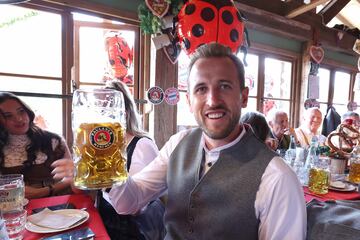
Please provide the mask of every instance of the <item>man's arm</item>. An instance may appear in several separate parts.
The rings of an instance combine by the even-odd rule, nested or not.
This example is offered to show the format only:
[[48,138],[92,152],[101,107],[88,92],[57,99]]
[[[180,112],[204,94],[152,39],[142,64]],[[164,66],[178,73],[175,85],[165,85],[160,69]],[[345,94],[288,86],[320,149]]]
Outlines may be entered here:
[[280,157],[275,157],[269,164],[264,173],[262,179],[256,199],[255,205],[256,213],[260,220],[259,233],[259,240],[270,240],[283,239],[300,240],[305,239],[306,233],[306,209],[304,196],[302,187],[299,182],[295,174]]

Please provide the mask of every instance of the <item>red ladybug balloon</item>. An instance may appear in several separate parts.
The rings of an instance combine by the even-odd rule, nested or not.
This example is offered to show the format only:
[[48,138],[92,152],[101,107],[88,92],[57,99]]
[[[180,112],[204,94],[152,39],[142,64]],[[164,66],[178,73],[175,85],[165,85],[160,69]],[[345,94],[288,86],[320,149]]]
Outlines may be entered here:
[[133,49],[131,49],[124,38],[118,35],[113,35],[115,36],[107,37],[105,43],[108,54],[109,62],[113,71],[113,75],[117,78],[122,79],[126,76],[131,65],[133,60]]
[[189,0],[181,9],[178,15],[178,25],[177,34],[183,48],[188,55],[192,54],[199,46],[206,43],[215,42],[228,46],[235,53],[237,52],[243,41],[244,26],[243,19],[240,13],[234,5],[232,0]]

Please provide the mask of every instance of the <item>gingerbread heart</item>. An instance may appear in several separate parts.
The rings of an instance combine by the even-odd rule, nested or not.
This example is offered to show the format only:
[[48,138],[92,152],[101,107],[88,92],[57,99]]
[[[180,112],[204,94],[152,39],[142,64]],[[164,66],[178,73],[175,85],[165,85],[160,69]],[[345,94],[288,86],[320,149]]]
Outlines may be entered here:
[[310,49],[310,55],[313,60],[318,64],[320,64],[324,57],[324,50],[320,47],[315,46],[311,46]]
[[169,7],[169,3],[164,0],[145,0],[145,2],[147,6],[151,11],[154,15],[160,18],[162,18],[168,11]]
[[179,46],[171,44],[164,47],[163,48],[165,54],[172,64],[175,64],[177,61],[181,50]]

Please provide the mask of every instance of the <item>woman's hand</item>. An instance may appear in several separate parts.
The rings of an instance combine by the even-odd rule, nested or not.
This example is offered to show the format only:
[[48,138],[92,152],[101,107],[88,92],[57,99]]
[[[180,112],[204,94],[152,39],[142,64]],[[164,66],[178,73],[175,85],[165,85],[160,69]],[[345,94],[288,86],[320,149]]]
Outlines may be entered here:
[[53,162],[51,166],[54,168],[52,172],[53,176],[54,179],[59,180],[66,183],[71,183],[73,179],[74,173],[74,164],[72,159],[66,158],[62,158],[64,159],[60,159]]

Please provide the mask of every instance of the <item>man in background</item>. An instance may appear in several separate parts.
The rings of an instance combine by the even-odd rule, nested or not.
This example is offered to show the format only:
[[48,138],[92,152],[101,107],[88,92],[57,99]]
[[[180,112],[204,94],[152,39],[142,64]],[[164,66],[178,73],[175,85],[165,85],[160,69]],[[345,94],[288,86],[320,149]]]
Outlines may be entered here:
[[278,141],[278,145],[277,149],[288,149],[289,147],[290,141],[290,137],[291,136],[287,135],[289,130],[289,124],[288,117],[287,113],[281,110],[273,109],[268,114],[267,119],[268,117],[268,122],[271,129],[271,137],[277,139]]

